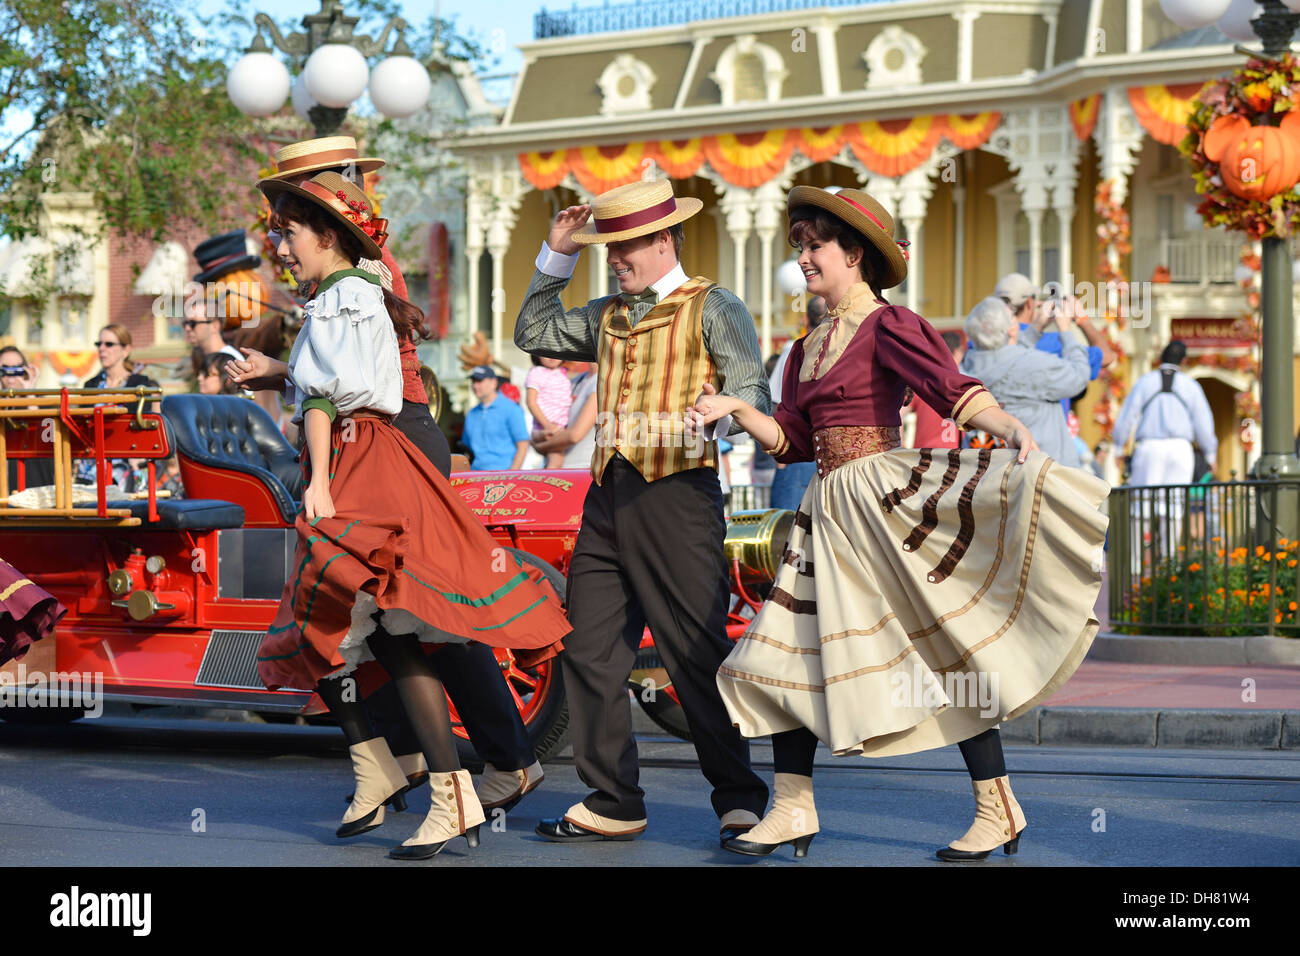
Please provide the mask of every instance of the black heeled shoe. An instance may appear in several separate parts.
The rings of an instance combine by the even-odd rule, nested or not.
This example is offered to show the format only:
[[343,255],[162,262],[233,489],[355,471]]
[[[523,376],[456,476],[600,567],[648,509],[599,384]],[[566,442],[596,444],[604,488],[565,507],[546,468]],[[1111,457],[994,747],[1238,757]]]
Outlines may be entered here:
[[[336,837],[343,839],[354,837],[382,826],[383,820],[378,818],[382,805],[377,807],[363,817],[349,823],[342,824],[336,831]],[[388,798],[384,803],[396,812],[403,812],[408,808],[403,794],[411,788],[407,787],[398,791]],[[351,794],[347,802],[352,803]]]
[[[408,861],[416,861],[429,859],[439,854],[454,837],[434,844],[409,845],[399,845],[390,850],[388,856],[393,859]],[[480,825],[476,825],[463,832],[470,849],[478,848],[480,844],[479,833]]]
[[750,856],[765,856],[769,855],[782,845],[794,845],[794,855],[795,859],[807,857],[809,846],[817,833],[813,832],[776,844],[761,843],[735,838],[727,840],[722,843],[723,848],[732,852]]
[[[937,857],[941,860],[949,862],[968,861],[981,861],[987,858],[992,851],[988,850],[982,851],[967,851],[955,850],[950,847],[944,847],[937,851]],[[1005,855],[1013,855],[1017,853],[1020,835],[1001,845]]]
[[[407,785],[387,800],[386,805],[395,812],[404,812],[409,809],[404,795],[411,790],[428,782],[428,771],[407,776]],[[345,798],[345,803],[352,803],[355,794],[348,794]]]

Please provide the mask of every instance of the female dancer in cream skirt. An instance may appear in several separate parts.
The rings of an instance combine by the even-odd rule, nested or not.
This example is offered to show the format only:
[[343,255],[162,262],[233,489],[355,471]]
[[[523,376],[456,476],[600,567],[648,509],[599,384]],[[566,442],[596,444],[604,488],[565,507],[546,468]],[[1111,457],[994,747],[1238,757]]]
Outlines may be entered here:
[[[976,802],[975,820],[967,833],[937,853],[944,860],[984,859],[998,845],[1014,854],[1026,822],[1007,777],[997,725],[1033,707],[1065,682],[1085,655],[1099,624],[1091,615],[1100,586],[1100,559],[1107,521],[1100,508],[1109,486],[1081,470],[1060,466],[1040,452],[1023,423],[1002,411],[978,380],[959,374],[940,335],[918,315],[880,300],[878,291],[901,283],[908,269],[889,214],[865,192],[798,187],[789,195],[790,235],[812,294],[822,295],[831,307],[828,319],[793,348],[785,373],[782,402],[771,418],[706,386],[692,414],[696,428],[730,415],[780,462],[816,460],[819,473],[804,494],[771,595],[718,672],[718,682],[732,719],[746,737],[772,735],[776,770],[774,806],[755,828],[723,845],[739,854],[764,855],[789,842],[802,857],[818,828],[811,782],[814,750],[819,739],[838,755],[891,756],[958,744],[970,773]],[[899,449],[900,405],[909,386],[929,405],[962,427],[981,428],[1007,441],[1008,450]]]

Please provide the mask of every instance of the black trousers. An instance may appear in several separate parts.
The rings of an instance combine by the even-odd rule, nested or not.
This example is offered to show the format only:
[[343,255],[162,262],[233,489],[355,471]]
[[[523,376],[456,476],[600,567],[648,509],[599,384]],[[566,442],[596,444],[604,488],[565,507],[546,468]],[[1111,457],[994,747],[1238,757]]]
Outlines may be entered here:
[[[449,644],[430,657],[435,673],[443,683],[479,756],[500,770],[519,770],[531,765],[535,759],[524,724],[492,650],[484,644]],[[376,731],[386,737],[393,754],[410,754],[421,750],[391,681],[363,702]],[[450,474],[450,452],[448,442],[430,415],[428,405],[404,400],[402,409],[392,424],[417,446],[445,477]],[[423,533],[436,534],[436,529],[423,529]]]
[[628,680],[645,624],[649,624],[655,643],[684,709],[704,775],[713,786],[712,805],[719,816],[736,808],[762,815],[767,807],[768,788],[750,767],[748,745],[730,721],[715,682],[716,671],[733,646],[724,634],[729,591],[722,545],[725,532],[722,497],[716,471],[698,467],[648,484],[628,461],[617,455],[605,470],[602,485],[593,484],[587,494],[568,581],[568,611],[573,628],[562,656],[575,759],[580,778],[595,791],[583,800],[590,811],[612,819],[632,821],[646,818],[635,743],[632,736]]

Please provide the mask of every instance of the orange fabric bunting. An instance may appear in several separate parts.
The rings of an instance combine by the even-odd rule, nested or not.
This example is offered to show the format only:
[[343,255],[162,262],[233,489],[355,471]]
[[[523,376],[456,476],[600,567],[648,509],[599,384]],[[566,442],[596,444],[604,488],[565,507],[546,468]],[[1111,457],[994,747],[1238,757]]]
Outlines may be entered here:
[[805,128],[798,131],[799,141],[797,145],[800,152],[813,162],[821,162],[832,159],[839,154],[846,141],[843,124],[825,128]]
[[684,140],[665,140],[650,144],[650,154],[666,174],[673,179],[684,179],[693,176],[705,161],[702,138],[696,138]]
[[952,144],[963,150],[975,149],[984,145],[999,125],[1002,115],[998,112],[989,111],[975,114],[950,114],[944,120],[946,127],[942,133]]
[[737,134],[722,134],[705,138],[703,144],[704,152],[712,168],[728,183],[745,188],[753,188],[771,179],[783,170],[799,139],[795,130],[770,130],[765,132]]
[[587,146],[570,149],[568,154],[571,170],[584,189],[598,195],[616,187],[641,180],[648,155],[645,143],[632,143],[615,146]]
[[909,119],[872,121],[848,125],[846,129],[849,145],[855,156],[875,174],[891,177],[899,177],[917,167],[929,157],[945,130],[946,125],[941,118],[933,116],[920,116]]
[[1084,141],[1090,138],[1098,121],[1101,97],[1101,93],[1095,93],[1079,100],[1071,102],[1068,106],[1069,117],[1076,136],[1079,141]]
[[550,153],[531,152],[517,154],[522,174],[532,185],[541,190],[553,188],[563,181],[570,168],[567,150],[561,149]]
[[98,356],[97,350],[56,350],[48,351],[47,357],[55,372],[61,377],[67,373],[79,381],[87,377],[96,363]]
[[1128,88],[1129,100],[1141,125],[1157,141],[1167,145],[1177,145],[1187,134],[1187,123],[1191,113],[1193,104],[1204,84],[1200,83],[1167,85],[1160,84]]

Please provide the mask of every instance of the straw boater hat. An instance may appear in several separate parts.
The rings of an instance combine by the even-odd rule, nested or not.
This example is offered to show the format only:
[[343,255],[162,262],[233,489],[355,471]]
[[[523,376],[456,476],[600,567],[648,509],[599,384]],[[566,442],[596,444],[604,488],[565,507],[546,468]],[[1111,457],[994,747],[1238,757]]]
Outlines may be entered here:
[[361,173],[371,172],[385,165],[383,160],[372,157],[358,158],[356,140],[350,136],[331,136],[294,143],[280,148],[275,155],[276,173],[268,178],[279,180],[293,179],[316,171],[352,165]]
[[862,234],[880,255],[884,268],[879,278],[882,290],[897,286],[906,278],[908,270],[907,256],[899,241],[894,239],[894,220],[879,202],[863,191],[845,188],[833,193],[821,188],[809,186],[797,186],[789,194],[787,206],[788,214],[802,206],[814,206],[831,213]]
[[690,218],[700,211],[704,203],[698,199],[687,197],[676,199],[673,194],[671,183],[665,180],[635,182],[615,188],[596,197],[592,203],[592,220],[570,237],[580,245],[614,242],[652,234]]
[[379,260],[382,256],[381,247],[387,236],[387,220],[374,217],[370,201],[361,189],[337,173],[323,172],[299,186],[274,178],[263,179],[257,186],[273,205],[278,194],[290,193],[316,204],[332,214],[335,219],[362,242],[364,258]]

